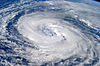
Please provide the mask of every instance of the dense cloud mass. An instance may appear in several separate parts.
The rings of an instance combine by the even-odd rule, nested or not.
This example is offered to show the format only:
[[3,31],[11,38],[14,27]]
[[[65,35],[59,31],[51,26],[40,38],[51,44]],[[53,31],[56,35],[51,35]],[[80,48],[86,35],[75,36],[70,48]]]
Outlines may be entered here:
[[[89,0],[89,4],[77,2],[60,0],[61,1],[40,1],[24,0],[20,0],[22,1],[12,3],[5,8],[1,8],[0,11],[0,66],[19,66],[66,66],[99,66],[100,64],[100,51],[99,53],[100,47],[100,8],[100,4],[98,4],[90,0]],[[91,5],[91,3],[94,3],[94,5]]]

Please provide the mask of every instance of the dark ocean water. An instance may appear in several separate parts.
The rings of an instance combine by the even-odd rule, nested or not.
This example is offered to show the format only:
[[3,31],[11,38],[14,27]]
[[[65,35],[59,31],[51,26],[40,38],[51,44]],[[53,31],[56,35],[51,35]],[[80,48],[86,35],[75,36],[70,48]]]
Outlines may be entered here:
[[93,0],[99,2],[100,2],[100,0]]

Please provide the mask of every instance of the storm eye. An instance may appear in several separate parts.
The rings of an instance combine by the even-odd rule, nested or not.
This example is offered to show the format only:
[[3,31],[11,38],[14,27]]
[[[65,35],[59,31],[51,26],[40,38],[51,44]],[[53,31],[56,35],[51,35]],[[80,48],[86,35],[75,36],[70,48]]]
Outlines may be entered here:
[[56,33],[52,30],[53,29],[47,26],[43,26],[41,29],[41,31],[42,31],[44,35],[52,37],[52,36],[56,36]]

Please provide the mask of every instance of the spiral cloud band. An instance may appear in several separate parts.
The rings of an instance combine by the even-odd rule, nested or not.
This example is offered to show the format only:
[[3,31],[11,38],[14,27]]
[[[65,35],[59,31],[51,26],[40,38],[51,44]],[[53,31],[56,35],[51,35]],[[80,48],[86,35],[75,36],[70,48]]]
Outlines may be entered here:
[[[96,65],[96,66],[100,65],[100,60],[99,62],[100,56],[99,50],[100,46],[100,32],[99,27],[100,23],[97,21],[100,20],[98,17],[99,15],[100,17],[100,13],[98,12],[100,8],[96,6],[100,5],[99,4],[95,6],[90,4],[90,5],[84,4],[86,3],[81,3],[65,1],[42,1],[38,2],[29,0],[31,1],[24,0],[26,1],[21,0],[20,2],[14,3],[9,6],[6,8],[2,8],[0,11],[0,38],[0,63],[1,61],[0,65],[7,65],[12,66],[10,65],[19,66],[17,65],[26,66],[91,66]],[[91,10],[95,7],[94,11]],[[88,17],[87,15],[88,13]]]

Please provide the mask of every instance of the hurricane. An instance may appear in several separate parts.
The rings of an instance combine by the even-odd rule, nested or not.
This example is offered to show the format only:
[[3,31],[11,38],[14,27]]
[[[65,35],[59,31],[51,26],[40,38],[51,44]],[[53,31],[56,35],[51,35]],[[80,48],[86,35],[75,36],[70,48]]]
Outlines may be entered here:
[[6,4],[0,8],[0,66],[100,66],[100,19],[100,3],[90,0],[81,0],[76,2],[72,0],[51,0],[45,1],[25,0],[16,0],[15,2],[8,4]]

